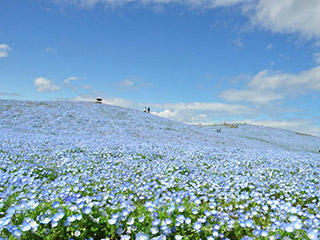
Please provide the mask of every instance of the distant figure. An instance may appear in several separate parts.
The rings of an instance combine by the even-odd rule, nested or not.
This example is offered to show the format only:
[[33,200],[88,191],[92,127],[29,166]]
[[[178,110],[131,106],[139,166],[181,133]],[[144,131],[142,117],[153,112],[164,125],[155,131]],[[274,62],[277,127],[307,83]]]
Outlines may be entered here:
[[102,103],[102,98],[97,98],[96,101],[96,103]]
[[221,131],[221,129],[217,129],[217,132],[220,133]]
[[145,106],[144,110],[145,114],[147,112],[147,108]]
[[149,114],[150,112],[150,108],[149,106],[147,110],[148,112]]

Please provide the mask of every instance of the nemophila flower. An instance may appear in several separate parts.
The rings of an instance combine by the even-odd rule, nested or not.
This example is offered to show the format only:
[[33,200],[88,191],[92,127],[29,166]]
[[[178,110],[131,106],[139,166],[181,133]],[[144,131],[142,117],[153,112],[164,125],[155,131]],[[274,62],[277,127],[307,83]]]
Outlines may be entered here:
[[134,218],[130,218],[127,220],[127,224],[130,225],[134,224]]
[[150,232],[154,235],[158,233],[159,231],[158,227],[154,226],[150,228]]
[[202,226],[200,222],[196,222],[193,224],[193,228],[197,231],[200,231],[202,227]]
[[166,240],[167,239],[165,235],[161,235],[156,237],[151,238],[151,240]]
[[82,212],[86,214],[90,214],[92,211],[92,210],[88,205],[86,208],[85,206],[82,210]]
[[31,225],[27,222],[23,222],[21,226],[20,227],[21,231],[25,232],[30,230],[31,229]]
[[185,222],[187,225],[191,224],[192,221],[191,218],[187,217],[185,220]]
[[244,226],[248,228],[253,228],[255,225],[255,223],[253,219],[248,219],[248,220],[244,222]]
[[316,229],[309,229],[307,233],[307,236],[312,240],[318,240],[319,238],[318,239],[319,235],[319,231]]
[[244,236],[246,237],[241,238],[241,240],[252,240],[254,239],[248,236]]
[[76,216],[74,215],[69,216],[67,217],[67,221],[71,222],[71,223],[75,221],[76,220]]
[[215,230],[212,232],[212,236],[218,238],[219,236],[219,232]]
[[114,225],[117,221],[117,219],[115,218],[110,218],[109,220],[108,218],[108,222],[110,225]]
[[52,204],[52,208],[56,209],[57,208],[60,206],[60,203],[57,201]]
[[129,211],[125,209],[124,209],[121,214],[121,216],[126,217],[129,213]]
[[56,213],[52,216],[52,221],[55,222],[59,222],[65,215],[65,213],[61,211],[60,211]]
[[266,230],[262,230],[260,233],[261,236],[263,237],[267,237],[269,234],[270,233]]
[[184,212],[186,208],[182,205],[181,205],[177,207],[178,212]]
[[22,234],[20,230],[16,227],[15,226],[11,228],[10,231],[14,237],[19,238],[20,238],[20,237]]
[[200,212],[196,209],[192,209],[191,213],[192,211],[192,215],[193,213],[195,215],[199,213]]
[[72,223],[66,220],[63,224],[65,227],[69,227],[71,224]]
[[213,227],[214,230],[219,230],[220,229],[220,225],[218,224],[214,224]]
[[35,199],[31,199],[33,200],[28,201],[27,205],[29,209],[34,209],[39,205],[39,201]]
[[182,240],[183,237],[180,235],[175,235],[174,239],[177,240]]
[[149,240],[149,235],[145,234],[141,232],[140,232],[136,234],[135,237],[136,240]]
[[58,222],[56,221],[52,221],[51,223],[51,227],[54,228],[58,226]]
[[300,220],[295,220],[297,221],[293,222],[293,225],[294,229],[298,230],[302,229],[303,225],[302,221]]
[[160,228],[161,231],[163,232],[167,230],[168,229],[169,229],[171,228],[166,225],[161,225]]
[[266,212],[270,209],[269,208],[268,205],[263,205],[262,208],[263,211]]
[[120,240],[130,240],[130,235],[121,235],[120,238]]
[[205,209],[204,213],[206,217],[208,217],[212,215],[212,213],[210,211],[206,210]]
[[79,237],[81,234],[82,233],[78,230],[77,229],[74,233],[75,238],[76,237]]
[[164,220],[164,224],[168,225],[172,224],[172,220],[168,218]]
[[85,206],[85,202],[81,202],[77,204],[77,208],[80,209],[81,209]]
[[69,210],[72,211],[77,211],[78,210],[78,206],[73,204],[69,206]]
[[182,223],[184,222],[185,218],[185,216],[183,215],[178,215],[176,218],[176,222],[183,224]]
[[121,228],[117,228],[116,232],[119,236],[120,235],[124,232],[124,229],[120,227]]
[[285,231],[290,233],[294,231],[295,229],[294,225],[289,223],[285,223],[287,224],[284,224],[283,228],[284,230]]
[[261,231],[259,230],[255,230],[252,232],[255,237],[259,237],[261,235]]
[[0,219],[0,225],[4,226],[8,225],[11,221],[11,219],[6,217],[2,219]]
[[39,218],[39,222],[42,224],[46,224],[50,223],[52,218],[49,216],[44,215]]
[[142,216],[138,218],[138,220],[140,223],[144,222],[145,218],[146,217]]
[[112,215],[111,213],[111,218],[118,219],[120,217],[119,213],[113,213]]
[[169,207],[166,212],[169,214],[172,214],[170,213],[174,212],[175,208],[176,207],[172,205],[170,206]]
[[159,218],[159,213],[157,212],[153,212],[152,215],[153,218]]
[[156,219],[152,221],[152,224],[153,226],[157,226],[162,222],[158,219]]
[[36,221],[32,220],[30,220],[29,223],[33,231],[36,231],[39,225]]

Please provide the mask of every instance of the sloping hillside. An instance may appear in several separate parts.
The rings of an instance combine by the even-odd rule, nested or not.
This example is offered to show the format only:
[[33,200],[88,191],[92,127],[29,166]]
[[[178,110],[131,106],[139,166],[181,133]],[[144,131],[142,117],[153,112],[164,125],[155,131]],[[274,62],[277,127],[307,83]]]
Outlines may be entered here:
[[298,135],[294,132],[257,126],[241,125],[237,128],[223,128],[219,134],[214,126],[191,126],[161,118],[135,110],[100,104],[80,102],[37,102],[0,100],[0,239],[90,239],[135,240],[148,239],[152,240],[247,239],[320,239],[320,167],[319,138]]
[[36,134],[39,138],[51,136],[62,137],[71,141],[90,142],[96,142],[103,143],[109,146],[127,146],[146,145],[167,146],[184,149],[203,148],[239,148],[258,149],[260,148],[265,150],[276,149],[317,152],[320,148],[320,138],[308,136],[302,136],[289,131],[271,128],[248,125],[239,125],[239,128],[226,128],[220,133],[216,133],[216,127],[204,127],[187,125],[162,118],[136,110],[124,108],[103,104],[98,104],[86,102],[44,102],[18,101],[0,100],[0,106],[1,110],[0,115],[0,127],[2,134],[6,135],[14,133],[18,133],[22,136],[30,134]]

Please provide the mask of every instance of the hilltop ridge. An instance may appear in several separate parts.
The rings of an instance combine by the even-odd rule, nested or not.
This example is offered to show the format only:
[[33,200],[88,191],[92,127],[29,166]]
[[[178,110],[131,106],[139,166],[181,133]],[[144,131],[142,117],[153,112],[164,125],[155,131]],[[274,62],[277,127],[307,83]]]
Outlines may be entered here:
[[0,125],[1,132],[8,135],[19,132],[21,135],[36,134],[39,138],[51,136],[63,137],[72,141],[80,141],[105,142],[105,144],[116,146],[128,146],[137,144],[144,145],[164,145],[183,149],[192,148],[235,148],[262,149],[266,150],[273,149],[295,151],[317,152],[320,148],[320,138],[309,136],[298,135],[294,132],[286,130],[250,125],[249,124],[241,125],[237,128],[224,128],[220,134],[216,132],[216,126],[193,126],[163,118],[136,110],[104,104],[98,104],[87,102],[45,101],[18,101],[0,100],[0,105],[1,109],[0,116],[1,120]]

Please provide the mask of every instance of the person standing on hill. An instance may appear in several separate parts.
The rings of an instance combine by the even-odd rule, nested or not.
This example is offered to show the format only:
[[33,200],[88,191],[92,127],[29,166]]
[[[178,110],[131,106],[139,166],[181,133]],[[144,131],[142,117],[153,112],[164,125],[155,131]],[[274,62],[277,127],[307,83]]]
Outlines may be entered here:
[[148,113],[150,113],[150,107],[148,107]]

